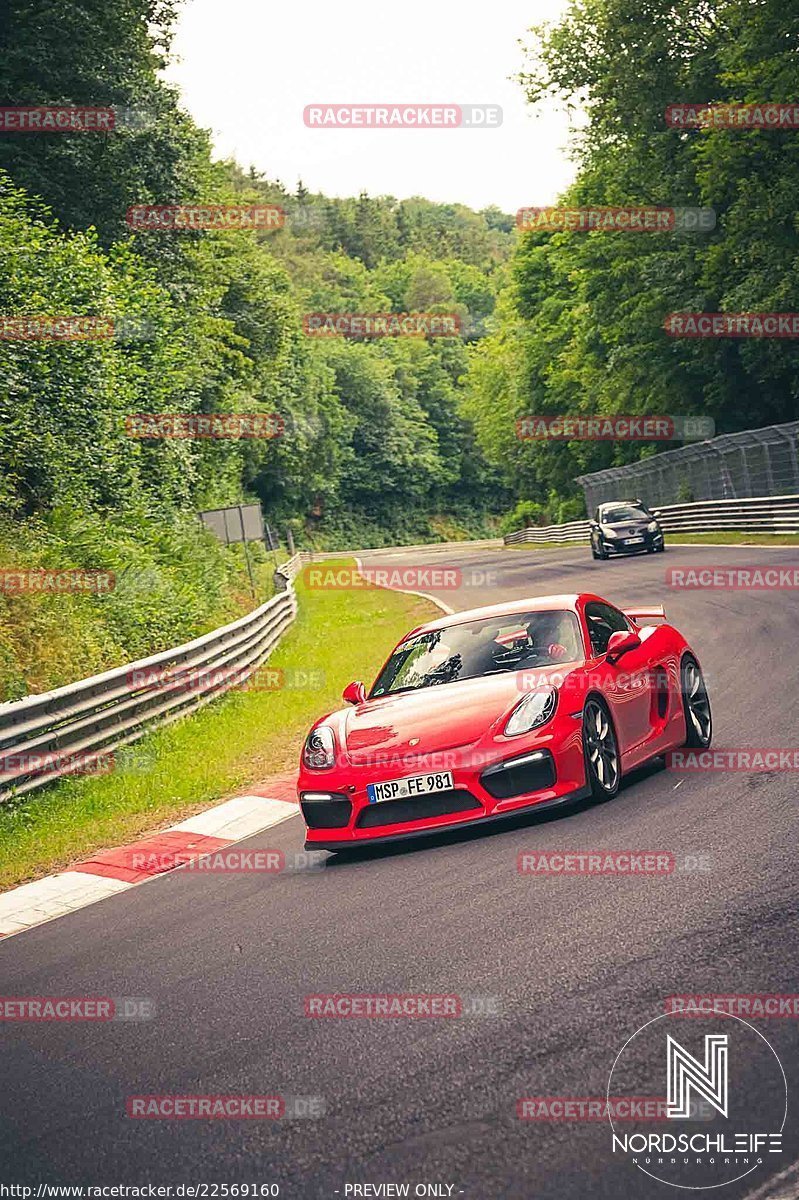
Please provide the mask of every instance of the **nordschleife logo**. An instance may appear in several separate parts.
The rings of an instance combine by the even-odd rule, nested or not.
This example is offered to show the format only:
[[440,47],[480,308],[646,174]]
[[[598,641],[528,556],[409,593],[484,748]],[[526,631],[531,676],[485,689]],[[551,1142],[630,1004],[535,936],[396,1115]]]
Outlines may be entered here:
[[[714,1011],[690,1022],[671,1012],[655,1018],[633,1032],[619,1052],[609,1075],[607,1092],[612,1154],[625,1157],[639,1170],[651,1178],[681,1189],[704,1190],[722,1187],[757,1171],[764,1177],[782,1168],[782,1133],[787,1117],[787,1083],[783,1067],[771,1044],[754,1025],[728,1013]],[[609,1097],[664,1097],[666,1102],[661,1120],[615,1125]]]

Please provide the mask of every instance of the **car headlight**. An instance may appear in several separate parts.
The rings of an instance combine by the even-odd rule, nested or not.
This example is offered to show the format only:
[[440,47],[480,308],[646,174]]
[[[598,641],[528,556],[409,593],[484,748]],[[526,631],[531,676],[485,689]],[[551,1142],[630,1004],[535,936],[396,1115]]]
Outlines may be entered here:
[[658,523],[653,520],[648,524],[647,528],[648,532],[653,533],[658,532],[659,528]]
[[513,711],[504,728],[504,735],[509,736],[516,736],[530,731],[535,728],[544,724],[553,716],[557,701],[557,692],[554,688],[544,691],[538,691],[531,693],[522,700]]
[[608,539],[615,540],[615,534],[612,528],[604,525],[600,525],[600,530],[603,536]]
[[331,769],[335,763],[335,743],[332,728],[325,726],[319,726],[308,735],[303,750],[303,763],[308,769],[315,770]]

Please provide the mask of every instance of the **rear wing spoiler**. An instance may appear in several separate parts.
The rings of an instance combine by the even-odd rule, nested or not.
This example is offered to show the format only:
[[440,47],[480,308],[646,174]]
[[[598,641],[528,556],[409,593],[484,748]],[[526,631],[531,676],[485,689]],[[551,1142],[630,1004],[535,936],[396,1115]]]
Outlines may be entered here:
[[622,610],[625,616],[631,619],[637,624],[647,623],[653,620],[666,620],[665,607],[661,604],[656,605],[642,606],[631,608],[626,608]]

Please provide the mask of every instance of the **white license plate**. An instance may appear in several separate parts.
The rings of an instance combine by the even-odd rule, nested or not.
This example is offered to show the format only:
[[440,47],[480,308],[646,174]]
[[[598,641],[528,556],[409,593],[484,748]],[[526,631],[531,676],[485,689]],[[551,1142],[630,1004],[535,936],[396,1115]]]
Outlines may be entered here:
[[406,798],[448,790],[453,787],[453,778],[451,772],[438,772],[412,777],[367,785],[367,795],[370,804],[402,798]]
[[642,536],[638,536],[625,539],[625,544],[627,545],[638,544],[643,543],[644,539]]

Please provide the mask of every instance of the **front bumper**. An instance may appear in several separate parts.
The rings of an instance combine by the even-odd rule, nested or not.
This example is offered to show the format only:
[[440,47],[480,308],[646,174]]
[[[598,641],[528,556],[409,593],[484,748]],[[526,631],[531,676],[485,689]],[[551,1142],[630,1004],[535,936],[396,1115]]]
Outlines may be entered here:
[[440,829],[448,831],[493,825],[518,815],[520,811],[545,811],[587,798],[591,793],[591,788],[585,785],[573,792],[548,800],[539,800],[510,811],[481,816],[468,820],[452,821],[440,826],[422,828],[390,833],[365,839],[323,840],[307,837],[304,848],[308,850],[313,849],[335,852],[360,846],[379,845],[404,841],[408,839],[430,836]]
[[[471,825],[511,815],[523,809],[560,804],[585,793],[585,771],[579,721],[563,717],[570,727],[566,733],[542,735],[517,748],[509,740],[489,753],[473,746],[410,761],[406,755],[401,764],[339,766],[328,772],[301,771],[298,786],[300,804],[307,830],[306,848],[333,849]],[[445,791],[370,804],[366,790],[367,784],[446,770],[452,772],[452,787]]]
[[656,533],[645,532],[643,536],[643,541],[630,545],[625,543],[625,539],[612,540],[604,537],[600,541],[604,549],[610,553],[625,555],[639,553],[643,551],[660,549],[664,543],[664,538],[662,532]]

